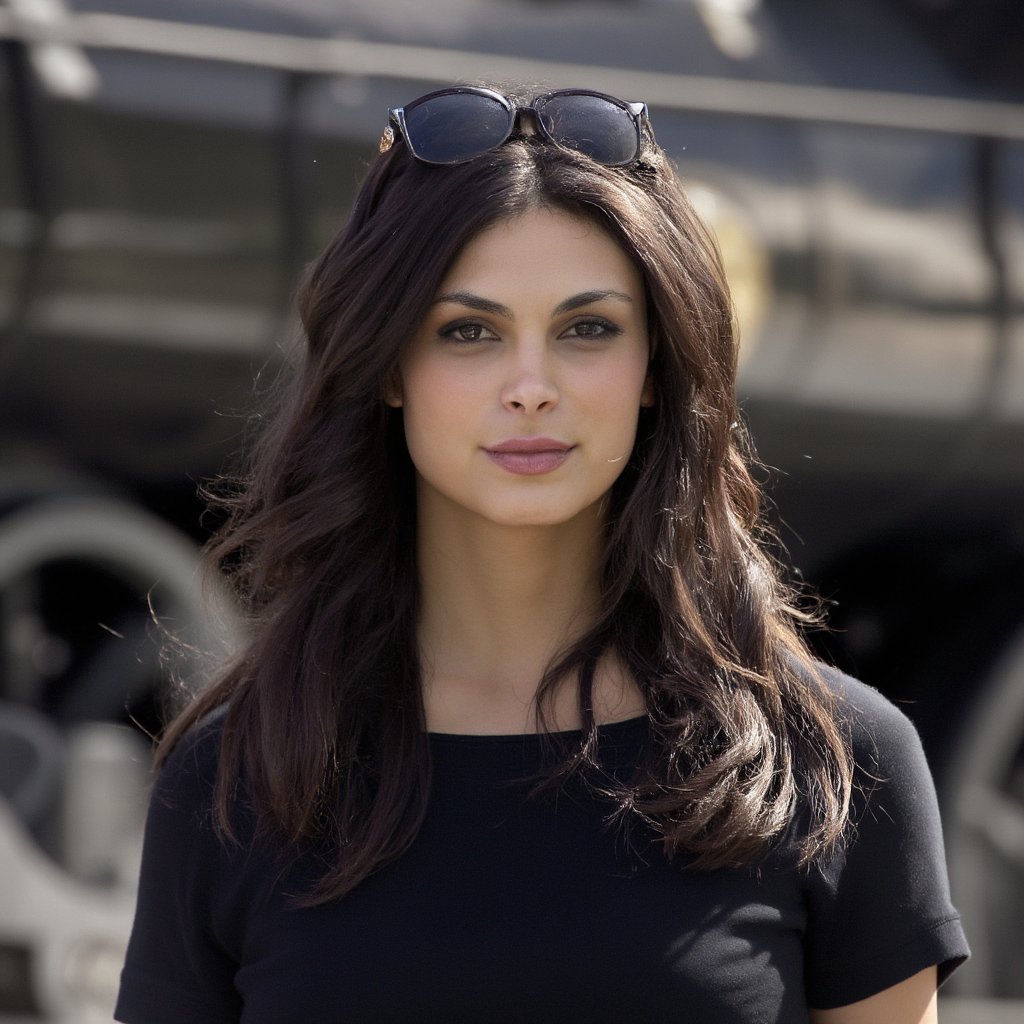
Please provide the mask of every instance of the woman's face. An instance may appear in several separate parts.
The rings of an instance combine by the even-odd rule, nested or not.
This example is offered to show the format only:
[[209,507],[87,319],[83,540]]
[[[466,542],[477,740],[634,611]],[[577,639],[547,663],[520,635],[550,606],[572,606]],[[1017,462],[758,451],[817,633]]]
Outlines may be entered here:
[[609,235],[591,222],[552,209],[538,209],[488,227],[465,247],[441,285],[440,291],[400,361],[400,378],[388,402],[403,408],[407,446],[416,469],[419,514],[436,511],[479,517],[501,525],[552,525],[568,522],[601,501],[626,465],[634,444],[640,407],[651,402],[652,389],[648,375],[649,347],[643,278],[635,266]]

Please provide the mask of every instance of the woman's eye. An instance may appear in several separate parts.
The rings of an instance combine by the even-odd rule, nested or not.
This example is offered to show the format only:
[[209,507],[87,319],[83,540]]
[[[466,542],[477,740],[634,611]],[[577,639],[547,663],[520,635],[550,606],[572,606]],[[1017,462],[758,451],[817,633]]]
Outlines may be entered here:
[[460,322],[443,327],[439,332],[441,337],[457,342],[470,343],[495,338],[494,334],[482,324],[477,322]]
[[622,333],[622,329],[616,325],[602,318],[590,318],[575,322],[568,329],[566,333],[571,337],[588,338],[602,338],[615,336]]

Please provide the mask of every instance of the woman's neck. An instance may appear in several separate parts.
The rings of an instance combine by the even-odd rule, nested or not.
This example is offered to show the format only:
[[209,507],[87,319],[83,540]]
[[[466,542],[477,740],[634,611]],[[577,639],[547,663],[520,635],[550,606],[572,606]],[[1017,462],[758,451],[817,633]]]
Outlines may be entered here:
[[[430,731],[465,733],[521,733],[536,729],[534,701],[539,681],[554,659],[594,624],[600,602],[600,560],[605,536],[599,509],[591,509],[569,523],[540,527],[503,527],[473,517],[421,516],[418,531],[421,613],[418,631],[423,667],[424,702]],[[595,710],[600,720],[615,720],[642,712],[642,703],[614,657],[603,658],[595,680]],[[555,692],[549,722],[554,728],[575,728],[579,723],[575,685],[565,685]]]

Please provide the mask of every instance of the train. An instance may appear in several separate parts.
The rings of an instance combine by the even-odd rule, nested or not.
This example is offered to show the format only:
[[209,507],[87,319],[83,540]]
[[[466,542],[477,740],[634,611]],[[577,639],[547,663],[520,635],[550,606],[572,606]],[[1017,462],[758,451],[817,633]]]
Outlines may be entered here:
[[657,136],[722,247],[741,332],[740,401],[758,448],[787,560],[830,607],[829,627],[810,637],[824,656],[886,693],[915,719],[937,775],[954,897],[964,914],[974,956],[949,987],[964,997],[1024,999],[1024,402],[1024,9],[1012,2],[800,0],[432,0],[0,0],[0,1019],[78,1023],[108,1019],[130,923],[149,768],[149,743],[184,688],[201,685],[210,662],[198,655],[171,679],[161,656],[170,633],[182,648],[208,652],[232,641],[231,601],[200,576],[200,549],[214,524],[196,492],[245,445],[255,398],[279,370],[298,331],[292,301],[300,272],[341,221],[376,147],[389,107],[453,80],[580,85],[648,103]]

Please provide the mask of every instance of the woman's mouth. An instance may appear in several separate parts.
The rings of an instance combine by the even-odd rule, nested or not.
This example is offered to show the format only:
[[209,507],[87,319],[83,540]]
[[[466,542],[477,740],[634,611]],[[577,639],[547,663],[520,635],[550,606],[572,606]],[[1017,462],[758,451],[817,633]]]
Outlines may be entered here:
[[486,454],[497,465],[506,471],[520,475],[540,475],[548,473],[560,467],[566,460],[575,446],[550,438],[513,438],[498,443],[485,449]]

